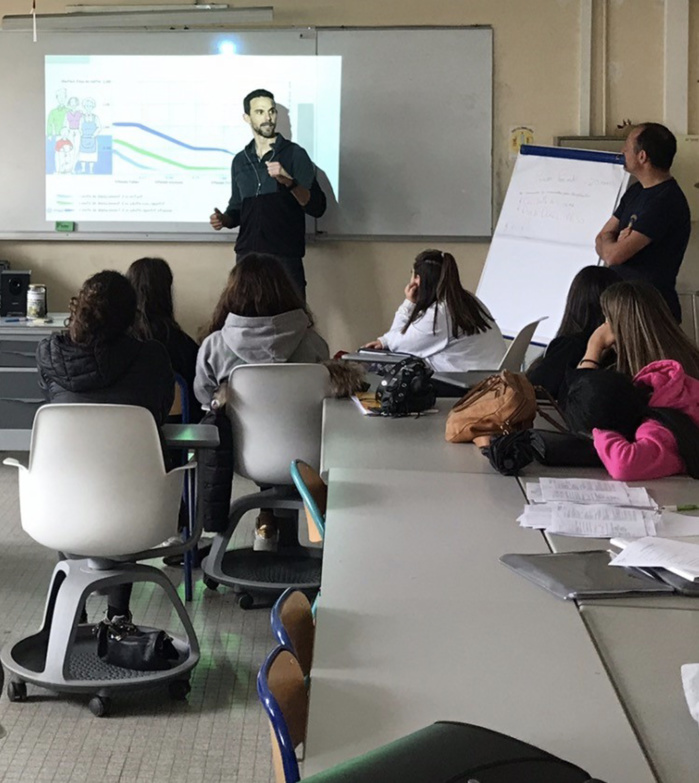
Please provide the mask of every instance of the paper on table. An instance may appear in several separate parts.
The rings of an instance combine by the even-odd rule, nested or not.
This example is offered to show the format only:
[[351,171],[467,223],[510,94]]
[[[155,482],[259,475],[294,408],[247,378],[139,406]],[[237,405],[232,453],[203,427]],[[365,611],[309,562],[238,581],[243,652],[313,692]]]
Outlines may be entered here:
[[536,504],[526,506],[523,513],[517,520],[522,527],[537,529],[545,529],[550,525],[552,518],[552,506],[548,504]]
[[525,494],[528,501],[533,504],[540,504],[544,502],[542,490],[540,484],[537,482],[527,482],[525,486]]
[[699,517],[689,516],[675,512],[663,510],[660,523],[656,526],[658,535],[669,538],[674,538],[684,536],[699,536]]
[[610,561],[610,565],[621,566],[654,567],[662,567],[670,570],[688,580],[693,581],[699,580],[699,545],[660,537],[644,537],[627,543],[621,540],[611,542],[626,547]]
[[651,514],[646,515],[639,509],[635,509],[593,504],[586,505],[557,503],[553,505],[552,521],[547,529],[548,533],[563,535],[585,537],[610,538],[618,536],[627,537],[642,537],[655,534],[655,525]]
[[694,663],[692,664],[683,664],[681,667],[681,675],[685,697],[691,714],[695,721],[699,722],[699,664]]
[[619,481],[587,479],[563,478],[551,478],[543,477],[539,480],[544,501],[572,502],[581,503],[606,503],[616,505],[629,505],[629,495],[624,483]]

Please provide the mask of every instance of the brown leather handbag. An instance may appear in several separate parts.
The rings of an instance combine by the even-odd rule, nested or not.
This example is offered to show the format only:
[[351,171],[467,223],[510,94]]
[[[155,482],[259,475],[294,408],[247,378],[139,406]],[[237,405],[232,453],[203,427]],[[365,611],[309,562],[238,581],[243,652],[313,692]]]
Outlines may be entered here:
[[523,374],[505,370],[486,379],[475,386],[454,405],[447,418],[445,438],[450,442],[473,442],[481,448],[488,445],[492,437],[531,428],[537,413],[536,389]]

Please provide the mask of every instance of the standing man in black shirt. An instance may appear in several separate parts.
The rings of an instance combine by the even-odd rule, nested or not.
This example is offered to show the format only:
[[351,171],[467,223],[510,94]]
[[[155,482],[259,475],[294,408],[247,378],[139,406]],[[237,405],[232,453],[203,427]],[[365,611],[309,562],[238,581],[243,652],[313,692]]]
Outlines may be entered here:
[[276,255],[304,299],[306,284],[303,263],[305,251],[305,214],[318,218],[325,212],[326,199],[316,180],[315,167],[305,150],[276,132],[277,110],[273,94],[265,89],[257,89],[244,98],[244,120],[250,125],[254,139],[234,157],[231,168],[232,194],[225,212],[221,212],[216,208],[209,220],[214,229],[241,227],[235,247],[237,261],[252,251]]
[[618,207],[596,238],[596,250],[601,259],[625,280],[642,279],[655,286],[664,297],[676,319],[681,321],[681,309],[675,287],[677,275],[688,243],[690,232],[690,212],[686,198],[670,171],[677,147],[675,136],[664,126],[656,123],[644,123],[633,128],[626,140],[623,150],[626,170],[635,176],[638,182],[631,186],[622,198]]

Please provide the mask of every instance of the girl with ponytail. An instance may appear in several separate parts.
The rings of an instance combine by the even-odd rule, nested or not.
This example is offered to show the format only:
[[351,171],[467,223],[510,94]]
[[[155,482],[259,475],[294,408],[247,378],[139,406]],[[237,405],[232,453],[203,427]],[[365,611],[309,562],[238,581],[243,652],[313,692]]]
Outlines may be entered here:
[[498,366],[506,350],[502,335],[490,313],[476,297],[462,287],[455,259],[450,253],[429,249],[422,252],[416,257],[410,280],[405,289],[405,300],[396,313],[390,330],[365,347],[408,353],[425,359],[436,372],[457,372],[478,369],[491,369]]

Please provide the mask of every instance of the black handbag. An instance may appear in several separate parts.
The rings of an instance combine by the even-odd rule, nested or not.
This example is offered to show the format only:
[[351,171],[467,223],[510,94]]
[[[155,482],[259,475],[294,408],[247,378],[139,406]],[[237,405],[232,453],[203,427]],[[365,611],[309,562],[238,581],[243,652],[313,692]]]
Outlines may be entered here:
[[382,380],[376,393],[376,398],[381,402],[380,415],[395,417],[407,416],[413,413],[421,413],[433,407],[436,400],[436,394],[431,378],[433,371],[421,358],[409,357],[394,365],[386,374]]
[[100,659],[107,663],[132,670],[149,671],[167,670],[172,667],[172,662],[178,659],[178,654],[171,637],[164,630],[152,629],[144,630],[124,619],[104,620],[94,628],[97,639],[97,652]]

